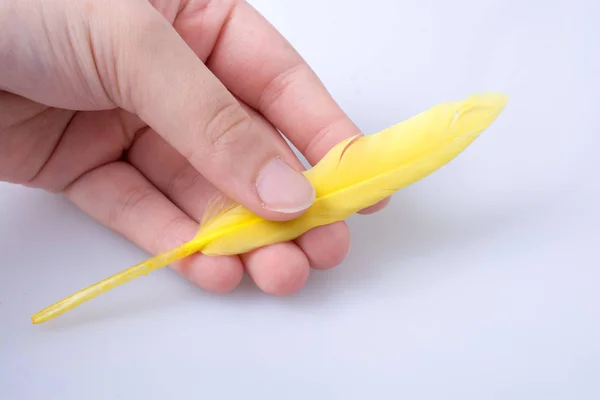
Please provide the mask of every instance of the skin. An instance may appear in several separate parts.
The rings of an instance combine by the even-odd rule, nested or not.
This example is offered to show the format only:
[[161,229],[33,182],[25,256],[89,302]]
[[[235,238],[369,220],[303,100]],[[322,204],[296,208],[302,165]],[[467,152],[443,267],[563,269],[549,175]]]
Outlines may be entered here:
[[[0,2],[0,134],[0,180],[63,194],[84,212],[154,255],[193,238],[208,201],[222,194],[268,219],[283,220],[299,216],[304,210],[269,209],[257,194],[257,180],[265,163],[277,156],[298,171],[303,167],[282,138],[281,131],[313,166],[333,145],[360,132],[330,96],[318,78],[287,41],[247,2],[232,0],[52,0],[15,0]],[[348,226],[342,222],[314,229],[292,242],[275,244],[240,256],[211,257],[195,254],[170,267],[205,290],[224,294],[239,285],[245,270],[263,292],[285,296],[301,289],[313,269],[328,269],[341,264],[350,246]],[[367,214],[381,209],[387,201],[362,211]]]

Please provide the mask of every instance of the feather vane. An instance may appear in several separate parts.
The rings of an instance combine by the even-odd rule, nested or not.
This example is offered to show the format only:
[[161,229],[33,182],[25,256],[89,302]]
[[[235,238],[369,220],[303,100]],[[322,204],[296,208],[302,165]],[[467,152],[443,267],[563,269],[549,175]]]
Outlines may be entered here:
[[473,95],[464,100],[440,104],[409,119],[375,134],[350,138],[336,145],[312,168],[304,172],[316,190],[316,200],[310,208],[299,217],[290,221],[270,221],[259,217],[240,205],[231,205],[220,210],[216,207],[201,224],[195,237],[183,245],[153,257],[80,291],[37,313],[32,319],[32,323],[41,323],[53,318],[100,294],[131,280],[149,273],[196,252],[200,252],[210,256],[240,254],[275,243],[294,239],[312,228],[344,220],[360,210],[377,203],[403,188],[425,177],[450,162],[470,145],[498,116],[506,106],[507,96],[495,93],[488,93],[481,95]]

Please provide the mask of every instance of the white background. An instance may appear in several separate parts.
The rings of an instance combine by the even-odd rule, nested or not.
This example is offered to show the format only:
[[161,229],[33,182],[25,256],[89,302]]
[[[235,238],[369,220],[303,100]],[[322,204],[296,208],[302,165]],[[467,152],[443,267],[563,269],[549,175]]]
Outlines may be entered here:
[[165,269],[112,292],[39,327],[30,323],[30,315],[68,294],[147,257],[144,252],[87,217],[61,197],[2,184],[0,190],[0,399],[39,399],[332,399],[600,399],[600,179],[600,77],[600,5],[597,1],[417,0],[358,1],[342,0],[254,0],[254,4],[302,53],[353,120],[367,133],[373,133],[444,101],[461,99],[476,91],[502,91],[511,96],[509,105],[496,123],[459,158],[428,178],[398,193],[389,208],[376,216],[351,218],[353,248],[344,264],[330,272],[313,273],[305,289],[293,297],[275,298],[262,294],[249,282],[228,296],[211,295],[197,289]]

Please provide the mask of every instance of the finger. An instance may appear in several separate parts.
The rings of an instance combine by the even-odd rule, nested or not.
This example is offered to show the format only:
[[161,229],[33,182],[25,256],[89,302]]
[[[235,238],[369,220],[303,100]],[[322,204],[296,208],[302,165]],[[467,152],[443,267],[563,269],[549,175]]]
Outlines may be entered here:
[[[217,189],[213,186],[203,177],[180,155],[174,150],[159,136],[154,132],[150,130],[139,136],[128,154],[128,160],[149,180],[181,209],[197,221],[201,220],[208,202],[217,198],[220,194]],[[342,261],[347,251],[349,244],[348,228],[345,222],[339,222],[334,224],[317,228],[304,234],[296,242],[306,254],[312,267],[322,269],[334,267]],[[265,128],[271,130],[274,140],[283,140],[271,126],[258,115],[254,115],[258,124],[264,124]],[[159,165],[155,160],[162,160]]]
[[[187,160],[152,129],[148,128],[139,134],[129,150],[126,159],[133,165],[154,185],[181,209],[197,222],[201,221],[208,203],[223,195],[217,188],[194,168]],[[268,123],[247,106],[242,104],[243,109],[251,115],[255,123],[284,148],[284,156],[294,162],[294,168],[302,169],[302,165],[284,141],[280,134]],[[158,164],[156,160],[162,161]]]
[[[234,94],[263,115],[293,143],[307,159],[313,165],[321,159],[331,148],[341,141],[361,133],[359,129],[336,103],[317,76],[293,48],[258,12],[245,2],[241,2],[232,13],[224,26],[207,63],[209,67],[215,74]],[[185,33],[184,37],[190,38],[191,34]],[[376,209],[381,207],[386,203],[381,203]]]
[[359,210],[359,214],[361,214],[366,215],[375,213],[381,210],[387,206],[390,202],[392,198],[387,198],[379,202],[360,211]]
[[360,133],[359,129],[345,114],[328,93],[319,79],[287,41],[255,10],[248,3],[242,2],[231,14],[208,60],[207,64],[215,74],[234,94],[263,115],[291,141],[306,157],[311,164],[316,163],[333,146],[342,140]]
[[[179,207],[190,216],[199,221],[202,217],[209,201],[214,200],[221,193],[205,179],[180,155],[174,150],[158,135],[150,130],[140,136],[129,153],[129,160],[167,196]],[[292,293],[300,289],[304,284],[308,276],[309,261],[302,251],[296,244],[288,242],[284,244],[278,244],[258,249],[249,254],[240,256],[249,275],[260,289],[269,294],[284,295]],[[321,264],[331,256],[323,253],[315,254],[317,263]],[[333,246],[338,244],[330,242],[326,237],[325,242]],[[156,158],[161,160],[160,166],[155,162]],[[310,255],[316,253],[308,249]]]
[[[28,182],[29,186],[40,187],[52,192],[60,192],[77,178],[96,167],[120,159],[124,151],[130,144],[135,132],[144,125],[134,116],[120,110],[110,110],[95,112],[76,112],[59,132],[59,137],[35,177]],[[38,127],[38,136],[47,136],[51,131],[45,127]]]
[[[221,193],[205,179],[183,158],[175,151],[158,135],[150,130],[139,137],[129,153],[129,159],[135,166],[178,206],[191,217],[199,221],[202,217],[209,201],[214,200]],[[245,269],[258,287],[268,294],[281,295],[293,293],[302,287],[308,276],[309,261],[300,248],[293,243],[278,244],[258,249],[247,255],[241,256]],[[328,254],[317,254],[317,263],[323,263],[318,257],[327,258]],[[155,162],[156,158],[161,160],[160,165]]]
[[127,154],[127,160],[149,181],[180,209],[196,222],[200,222],[205,212],[207,205],[222,194],[183,157],[152,129],[148,128],[139,135]]
[[137,114],[189,161],[192,166],[228,197],[243,205],[255,213],[269,219],[278,220],[295,218],[313,203],[315,196],[314,189],[308,180],[286,160],[284,144],[276,142],[257,125],[235,98],[196,56],[174,29],[148,2],[128,2],[107,10],[118,26],[109,30],[116,47],[114,63],[116,72],[107,74],[106,85],[118,105]]
[[[198,225],[168,200],[137,171],[131,165],[121,162],[114,162],[98,168],[82,176],[66,189],[65,193],[74,204],[103,224],[124,236],[142,248],[154,255],[178,246],[194,237]],[[224,257],[209,257],[198,253],[190,256],[170,266],[188,279],[205,290],[221,293],[227,292],[235,288],[243,278],[243,268],[239,257],[230,256]]]
[[349,251],[350,243],[350,234],[348,226],[343,222],[336,222],[334,224],[318,227],[308,232],[294,241],[303,250],[307,257],[312,268],[322,270],[329,269],[339,265],[344,259]]
[[258,287],[265,293],[278,296],[284,296],[292,294],[301,289],[305,284],[309,276],[310,272],[309,260],[302,250],[292,242],[283,242],[259,249],[240,256],[246,268],[246,270]]

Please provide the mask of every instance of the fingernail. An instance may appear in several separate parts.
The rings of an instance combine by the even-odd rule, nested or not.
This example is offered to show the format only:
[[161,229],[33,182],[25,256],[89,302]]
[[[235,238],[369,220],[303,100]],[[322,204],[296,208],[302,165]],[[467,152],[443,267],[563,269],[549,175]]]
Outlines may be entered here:
[[315,199],[315,190],[308,180],[300,173],[296,171],[278,157],[266,165],[259,175],[256,184],[258,194],[262,201],[265,208],[273,211],[287,213],[294,213],[303,210],[311,206]]

